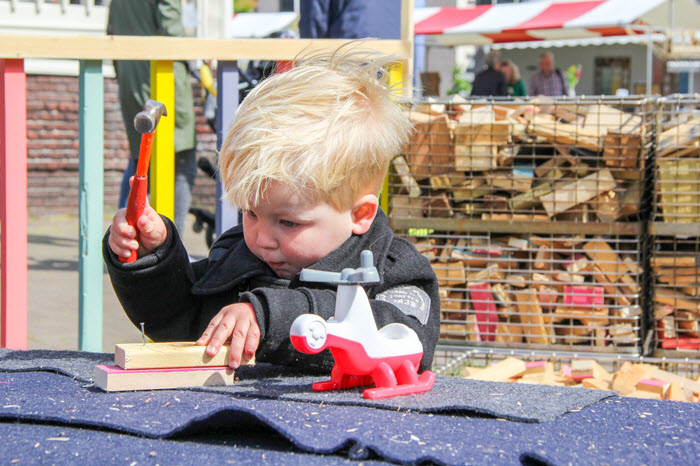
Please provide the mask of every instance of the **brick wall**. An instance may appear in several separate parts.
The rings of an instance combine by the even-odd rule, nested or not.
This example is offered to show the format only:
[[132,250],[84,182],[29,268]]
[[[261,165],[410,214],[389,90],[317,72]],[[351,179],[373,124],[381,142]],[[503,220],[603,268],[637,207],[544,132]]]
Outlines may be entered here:
[[[30,215],[63,214],[78,215],[79,159],[78,116],[78,77],[29,75],[27,79],[28,187],[28,206]],[[105,214],[110,215],[116,210],[122,173],[128,161],[128,143],[119,107],[116,79],[105,79],[104,176]],[[216,149],[216,138],[203,117],[198,84],[193,80],[197,129],[198,156]],[[197,176],[192,205],[213,210],[215,203],[215,184],[200,171]]]

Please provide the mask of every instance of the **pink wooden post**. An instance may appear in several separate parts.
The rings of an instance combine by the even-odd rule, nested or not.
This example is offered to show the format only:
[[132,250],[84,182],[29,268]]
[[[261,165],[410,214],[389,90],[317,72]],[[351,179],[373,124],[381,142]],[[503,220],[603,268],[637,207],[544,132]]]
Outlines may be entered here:
[[26,78],[22,59],[0,59],[0,198],[1,258],[0,347],[16,349],[27,349],[27,314],[28,310],[27,265],[27,167]]

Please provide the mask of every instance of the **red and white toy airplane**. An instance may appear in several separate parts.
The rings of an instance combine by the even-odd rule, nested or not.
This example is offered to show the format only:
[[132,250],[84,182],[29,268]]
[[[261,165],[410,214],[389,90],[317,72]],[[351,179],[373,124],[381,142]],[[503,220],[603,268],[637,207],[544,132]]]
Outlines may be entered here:
[[431,390],[436,377],[430,370],[418,375],[418,369],[423,353],[422,345],[415,331],[403,324],[392,323],[378,330],[363,284],[379,283],[379,275],[373,264],[373,255],[368,249],[361,254],[361,267],[357,269],[345,269],[340,273],[302,269],[300,280],[338,284],[335,315],[327,321],[315,314],[305,314],[298,317],[291,326],[290,337],[294,348],[303,353],[315,354],[329,348],[335,360],[329,381],[313,383],[313,391],[324,391],[370,385],[374,382],[375,388],[367,388],[363,393],[364,398],[377,399],[425,392]]

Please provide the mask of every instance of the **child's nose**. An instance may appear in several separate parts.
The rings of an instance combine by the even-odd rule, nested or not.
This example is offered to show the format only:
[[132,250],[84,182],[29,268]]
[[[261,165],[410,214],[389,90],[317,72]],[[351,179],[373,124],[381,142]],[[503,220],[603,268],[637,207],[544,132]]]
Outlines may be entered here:
[[256,238],[256,242],[259,247],[267,249],[276,248],[277,246],[277,242],[273,235],[268,231],[264,229],[259,230]]

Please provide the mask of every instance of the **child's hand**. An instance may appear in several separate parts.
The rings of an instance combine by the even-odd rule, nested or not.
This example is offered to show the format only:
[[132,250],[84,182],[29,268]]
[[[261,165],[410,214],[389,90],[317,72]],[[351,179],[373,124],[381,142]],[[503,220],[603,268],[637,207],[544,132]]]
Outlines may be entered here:
[[254,357],[259,344],[260,332],[252,305],[248,303],[236,303],[224,307],[212,320],[202,335],[197,341],[196,345],[208,345],[206,352],[211,356],[216,355],[226,340],[231,339],[229,361],[229,366],[235,369],[239,367],[242,358],[249,360]]
[[147,202],[143,214],[137,221],[138,233],[139,241],[136,240],[136,229],[127,223],[126,218],[126,209],[120,209],[115,215],[112,223],[110,227],[110,234],[108,243],[113,252],[118,255],[124,257],[129,257],[132,250],[138,250],[139,257],[151,252],[163,244],[167,237],[167,228],[162,219],[151,206]]

